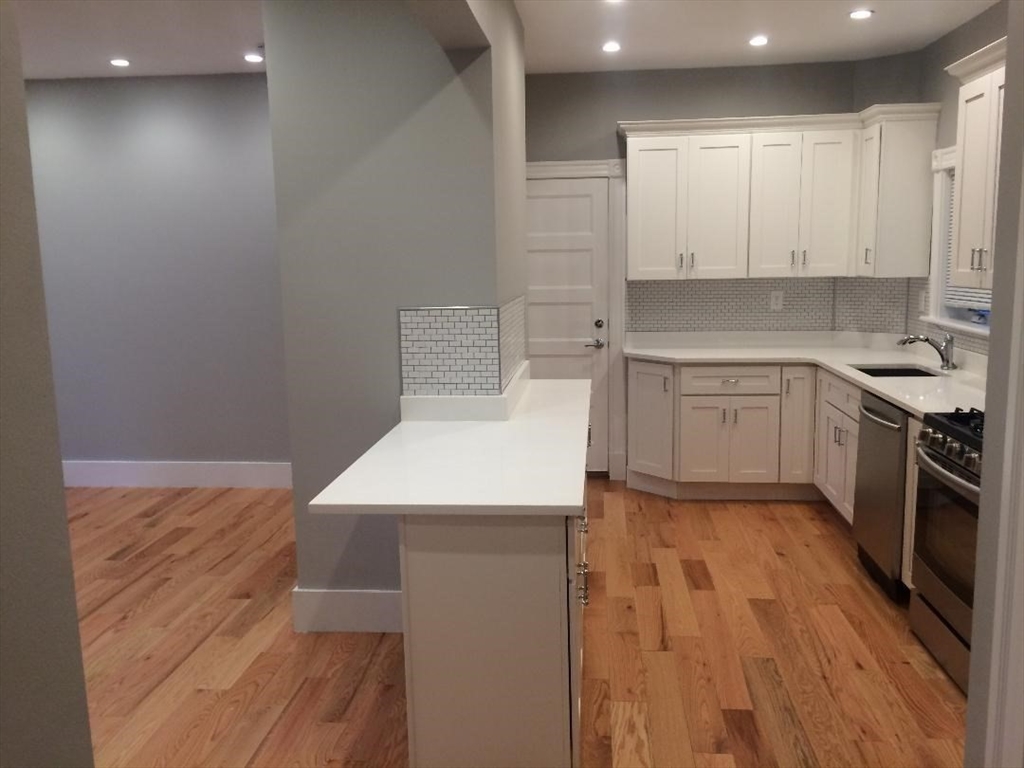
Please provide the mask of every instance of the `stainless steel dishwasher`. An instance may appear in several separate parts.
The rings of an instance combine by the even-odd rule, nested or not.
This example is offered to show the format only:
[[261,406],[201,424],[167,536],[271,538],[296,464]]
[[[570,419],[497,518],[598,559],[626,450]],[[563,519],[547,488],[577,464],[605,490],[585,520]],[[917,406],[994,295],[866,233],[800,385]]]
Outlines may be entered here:
[[907,413],[865,391],[861,399],[854,508],[853,533],[858,546],[859,559],[869,573],[893,599],[903,599],[908,592],[900,580],[904,515],[907,426]]

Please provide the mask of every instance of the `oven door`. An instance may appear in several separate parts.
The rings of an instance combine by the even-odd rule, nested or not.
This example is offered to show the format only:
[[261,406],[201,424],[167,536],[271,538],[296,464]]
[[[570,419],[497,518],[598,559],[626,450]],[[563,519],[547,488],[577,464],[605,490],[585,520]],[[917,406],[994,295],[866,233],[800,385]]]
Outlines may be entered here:
[[976,555],[978,506],[980,495],[979,479],[943,457],[918,444],[916,449],[918,472],[914,549],[914,582],[921,595],[966,642],[970,643]]

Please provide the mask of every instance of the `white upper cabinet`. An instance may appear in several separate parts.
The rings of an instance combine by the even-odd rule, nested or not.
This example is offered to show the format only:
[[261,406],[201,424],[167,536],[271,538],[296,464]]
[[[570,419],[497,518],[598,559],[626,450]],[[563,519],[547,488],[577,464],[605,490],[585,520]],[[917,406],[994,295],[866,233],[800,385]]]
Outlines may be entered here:
[[852,249],[854,245],[854,208],[855,192],[854,173],[856,149],[855,132],[851,131],[816,131],[803,133],[802,150],[800,233],[798,260],[802,276],[842,276],[850,274]]
[[627,277],[632,280],[678,279],[686,276],[683,261],[686,248],[687,172],[688,137],[638,137],[629,141],[627,147],[627,251]]
[[875,122],[860,133],[859,212],[855,270],[857,275],[883,277],[921,277],[929,275],[931,230],[932,186],[931,154],[935,143],[938,105],[923,104],[910,111],[904,106],[897,115],[889,107],[873,107],[866,111]]
[[751,138],[749,134],[690,136],[688,158],[687,255],[686,260],[687,276],[691,278],[734,278],[747,276],[750,166]]
[[974,288],[992,288],[993,256],[1004,87],[1006,42],[1003,38],[947,67],[947,72],[961,80],[958,103],[953,223],[953,247],[950,281],[955,286]]
[[754,133],[752,143],[750,214],[749,277],[790,277],[798,275],[797,252],[799,241],[799,230],[802,132]]

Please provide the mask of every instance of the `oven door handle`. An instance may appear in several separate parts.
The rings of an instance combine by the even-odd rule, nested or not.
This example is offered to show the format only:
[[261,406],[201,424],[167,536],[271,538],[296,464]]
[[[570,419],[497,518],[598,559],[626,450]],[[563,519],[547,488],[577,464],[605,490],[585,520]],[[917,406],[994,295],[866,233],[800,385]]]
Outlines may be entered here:
[[919,465],[943,483],[961,493],[970,501],[976,504],[980,501],[980,487],[967,482],[940,466],[929,457],[919,445],[916,450]]

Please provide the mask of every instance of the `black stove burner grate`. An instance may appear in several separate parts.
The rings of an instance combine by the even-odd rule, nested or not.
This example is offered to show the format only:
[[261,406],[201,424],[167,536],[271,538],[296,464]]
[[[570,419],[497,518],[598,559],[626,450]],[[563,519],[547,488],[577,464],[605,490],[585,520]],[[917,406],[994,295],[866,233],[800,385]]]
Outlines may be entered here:
[[956,408],[954,412],[946,415],[950,422],[965,427],[979,437],[983,437],[984,425],[984,412],[975,408],[965,411],[960,408]]

